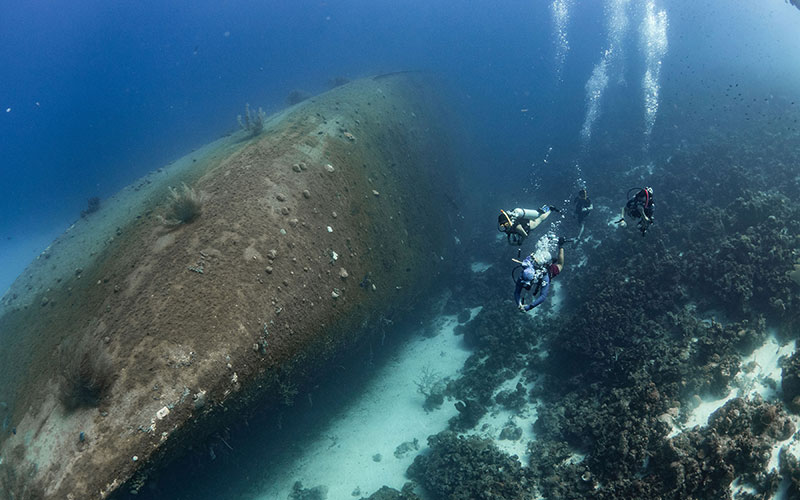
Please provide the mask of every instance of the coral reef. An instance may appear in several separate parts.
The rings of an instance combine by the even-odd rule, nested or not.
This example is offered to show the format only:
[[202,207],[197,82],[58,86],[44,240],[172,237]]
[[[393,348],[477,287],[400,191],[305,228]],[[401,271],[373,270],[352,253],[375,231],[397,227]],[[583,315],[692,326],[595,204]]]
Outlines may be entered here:
[[87,208],[81,211],[81,217],[84,218],[89,215],[99,210],[100,206],[100,197],[94,196],[87,200]]
[[289,495],[288,500],[326,500],[328,488],[325,486],[318,486],[311,488],[303,488],[302,483],[298,480],[294,485],[292,493]]
[[290,91],[286,98],[287,104],[291,105],[295,105],[300,103],[310,98],[311,94],[301,90],[295,89]]
[[419,481],[427,491],[437,498],[459,500],[485,500],[501,498],[508,500],[521,500],[531,498],[534,491],[533,481],[528,470],[522,467],[517,458],[506,454],[498,450],[491,440],[481,439],[475,436],[465,437],[446,431],[428,438],[431,453],[417,456],[408,470],[408,474]]
[[425,396],[424,408],[428,411],[438,408],[443,404],[445,395],[446,383],[438,373],[431,368],[426,366],[422,370],[418,378],[413,381],[417,388],[417,392]]
[[655,491],[669,498],[728,498],[730,494],[730,485],[734,478],[740,478],[750,484],[759,485],[761,490],[771,491],[771,479],[764,471],[768,461],[774,440],[785,440],[795,432],[794,426],[780,407],[767,403],[757,398],[750,400],[736,397],[709,417],[709,426],[680,434],[664,443],[650,461],[653,471],[636,484],[631,484],[632,491]]
[[258,135],[263,131],[266,118],[266,113],[259,107],[257,111],[252,111],[248,103],[245,107],[245,111],[244,115],[238,115],[237,120],[241,129],[248,133],[252,137]]
[[368,500],[420,500],[420,497],[413,492],[413,484],[409,482],[404,485],[401,491],[400,491],[384,486],[369,497]]
[[102,345],[96,346],[90,343],[86,342],[78,345],[69,351],[62,353],[61,360],[63,366],[60,383],[60,399],[63,406],[68,411],[83,407],[90,407],[97,406],[103,397],[107,395],[114,382],[116,374],[110,356]]
[[166,212],[162,219],[164,224],[171,226],[190,223],[200,216],[202,212],[203,198],[192,188],[183,183],[180,190],[173,187],[169,188],[170,193],[169,204]]
[[800,351],[795,351],[788,359],[784,360],[782,368],[782,392],[783,400],[791,411],[795,413],[800,413]]
[[[478,275],[466,285],[457,282],[445,311],[458,315],[465,307],[485,306],[473,320],[455,329],[475,351],[465,364],[461,377],[448,383],[447,395],[456,398],[459,415],[450,421],[451,430],[472,433],[485,413],[501,408],[514,414],[537,404],[536,440],[529,443],[530,466],[522,471],[546,498],[729,498],[734,478],[767,496],[775,492],[780,477],[765,470],[772,449],[796,431],[780,403],[762,401],[759,396],[733,399],[711,416],[708,426],[678,432],[676,428],[702,398],[725,398],[738,375],[754,368],[742,366],[741,358],[765,342],[773,328],[782,341],[796,339],[800,317],[800,292],[793,281],[800,236],[800,207],[790,201],[798,195],[789,165],[777,164],[770,175],[755,175],[747,162],[764,164],[764,153],[706,145],[676,154],[671,167],[655,170],[650,180],[662,194],[659,209],[669,212],[646,238],[602,226],[587,229],[601,244],[574,248],[575,262],[585,257],[586,264],[577,271],[567,266],[558,283],[566,291],[557,317],[544,312],[531,318],[510,314],[503,305],[486,305],[486,297],[509,296],[511,285]],[[790,410],[798,411],[800,392],[800,353],[783,363],[783,397]],[[782,450],[780,474],[791,479],[793,489],[800,483],[796,458]],[[430,491],[447,492],[446,480],[431,473],[423,483]],[[595,190],[618,188],[619,179],[597,178]],[[503,428],[503,438],[515,438],[514,423]],[[520,376],[517,385],[501,389],[501,384]],[[427,467],[449,467],[434,460]],[[630,185],[640,183],[631,172]],[[536,381],[526,395],[526,383]]]
[[788,479],[789,484],[786,493],[786,498],[800,498],[800,461],[792,454],[782,450],[779,454],[780,475]]

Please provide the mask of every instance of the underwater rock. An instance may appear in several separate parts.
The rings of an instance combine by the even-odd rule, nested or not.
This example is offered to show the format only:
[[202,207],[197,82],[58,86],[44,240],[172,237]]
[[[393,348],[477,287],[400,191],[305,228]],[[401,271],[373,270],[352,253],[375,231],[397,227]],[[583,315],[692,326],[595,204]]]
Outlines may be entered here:
[[518,382],[514,391],[507,390],[501,391],[494,397],[497,403],[508,409],[521,409],[527,402],[527,392],[523,384]]
[[529,470],[523,467],[516,456],[507,455],[498,449],[491,440],[474,436],[464,437],[448,431],[428,437],[430,453],[417,456],[407,472],[409,476],[418,481],[434,498],[479,499],[501,498],[505,500],[525,500],[534,497],[534,483]]
[[293,489],[288,498],[288,500],[326,500],[328,490],[327,486],[319,485],[312,488],[303,488],[302,483],[298,481],[293,485]]
[[[233,421],[240,421],[258,405],[265,412],[302,397],[332,361],[381,334],[380,318],[405,316],[447,270],[452,240],[432,218],[410,219],[396,216],[412,208],[434,214],[451,175],[445,165],[452,165],[442,103],[432,84],[421,75],[404,74],[391,77],[353,81],[264,122],[262,134],[238,132],[191,154],[136,190],[124,190],[125,203],[103,202],[103,217],[85,217],[53,244],[50,258],[33,262],[0,303],[0,400],[7,402],[8,427],[19,431],[0,433],[0,457],[15,457],[0,463],[0,477],[24,475],[30,492],[40,488],[51,498],[106,498],[118,491],[139,491],[152,473]],[[62,371],[52,354],[84,341],[108,351],[114,375],[71,412],[64,411],[58,391]],[[195,192],[204,194],[202,213],[189,223],[165,227],[156,218],[168,210],[167,187],[190,181]],[[320,110],[330,119],[352,124],[356,117],[374,125],[359,131],[357,143],[318,133],[325,128]],[[370,276],[365,286],[345,289],[340,266],[353,276]],[[371,195],[365,163],[371,164],[369,175],[381,180],[379,203]],[[85,431],[92,443],[77,451],[74,432],[61,432],[64,428]],[[19,491],[0,480],[0,498],[19,496]],[[335,232],[320,214],[338,213]],[[295,165],[321,175],[298,175],[286,165]],[[330,252],[335,248],[343,252],[334,268]],[[384,98],[367,106],[365,100],[379,92]],[[279,208],[285,208],[298,223],[283,219]],[[100,341],[107,336],[115,340],[107,346]],[[276,200],[284,200],[292,206],[276,206]]]
[[487,407],[475,400],[466,399],[463,401],[457,401],[454,405],[459,414],[451,418],[449,424],[452,429],[460,431],[465,431],[473,428],[488,411]]
[[414,451],[419,451],[419,442],[416,438],[411,441],[404,442],[397,446],[394,452],[394,456],[397,458],[402,458]]
[[508,422],[503,428],[499,436],[499,440],[510,440],[515,441],[520,439],[523,434],[523,430],[518,426],[512,422]]
[[369,496],[367,500],[422,500],[413,491],[413,484],[408,482],[403,487],[401,492],[387,486],[384,486],[370,496]]

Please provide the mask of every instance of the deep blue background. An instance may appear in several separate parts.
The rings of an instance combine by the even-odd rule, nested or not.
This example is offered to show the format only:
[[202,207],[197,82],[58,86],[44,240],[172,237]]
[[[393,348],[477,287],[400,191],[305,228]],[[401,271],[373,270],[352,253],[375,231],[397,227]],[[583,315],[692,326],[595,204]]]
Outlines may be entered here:
[[[451,86],[462,134],[471,139],[473,163],[464,166],[464,176],[479,183],[492,178],[501,166],[508,183],[492,183],[502,206],[528,191],[526,172],[539,167],[552,146],[551,165],[566,165],[579,159],[586,170],[592,145],[580,151],[579,134],[585,111],[584,85],[607,43],[602,1],[574,1],[568,29],[571,47],[561,81],[556,77],[550,2],[508,1],[253,1],[222,2],[213,0],[113,2],[96,0],[62,3],[37,0],[4,3],[0,17],[0,138],[0,292],[5,289],[29,261],[77,218],[90,196],[108,197],[135,179],[236,128],[236,116],[247,102],[272,112],[284,106],[287,93],[295,88],[314,93],[326,90],[328,80],[337,76],[352,78],[390,71],[420,69],[439,73]],[[778,0],[765,1],[759,8],[721,0],[698,2],[675,0],[657,3],[670,13],[670,50],[664,63],[662,108],[683,117],[700,113],[713,120],[715,109],[705,101],[734,80],[757,96],[778,92],[797,92],[800,60],[800,12]],[[616,87],[614,75],[598,127],[637,136],[642,133],[640,87],[642,60],[638,47],[640,8],[632,6],[629,36],[626,40],[628,87]],[[564,170],[565,192],[573,188],[574,175]],[[665,127],[657,122],[656,134]]]

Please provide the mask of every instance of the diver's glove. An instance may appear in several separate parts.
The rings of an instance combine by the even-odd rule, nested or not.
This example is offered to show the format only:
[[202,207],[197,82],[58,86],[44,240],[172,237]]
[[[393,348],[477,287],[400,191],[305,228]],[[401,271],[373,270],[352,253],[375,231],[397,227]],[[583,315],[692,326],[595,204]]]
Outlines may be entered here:
[[550,211],[550,206],[548,205],[543,205],[540,210],[541,210],[542,213],[546,213]]

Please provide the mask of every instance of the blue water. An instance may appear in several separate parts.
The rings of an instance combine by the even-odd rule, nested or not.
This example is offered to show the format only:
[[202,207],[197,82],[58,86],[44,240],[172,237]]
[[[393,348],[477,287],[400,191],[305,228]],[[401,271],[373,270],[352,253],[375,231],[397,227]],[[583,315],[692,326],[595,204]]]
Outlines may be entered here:
[[314,93],[326,90],[328,80],[340,75],[350,78],[405,69],[428,69],[445,75],[463,95],[459,100],[494,152],[487,154],[497,161],[521,161],[532,137],[522,132],[518,108],[531,104],[519,94],[545,87],[549,78],[547,6],[534,8],[526,2],[512,2],[501,10],[480,3],[426,2],[398,7],[391,2],[240,2],[224,6],[215,1],[123,4],[93,1],[55,8],[50,2],[34,1],[5,6],[0,21],[4,41],[0,46],[0,65],[5,76],[0,83],[0,132],[2,136],[0,198],[0,258],[7,263],[0,272],[0,289],[5,290],[26,264],[77,217],[90,196],[108,197],[140,176],[233,129],[246,101],[272,111],[284,107],[286,95],[295,88]]
[[[471,157],[478,160],[463,171],[481,181],[497,164],[506,167],[509,179],[521,178],[554,147],[553,158],[561,164],[575,163],[578,145],[590,157],[593,143],[581,134],[590,106],[585,85],[611,43],[608,11],[616,4],[625,10],[629,25],[615,42],[623,64],[611,63],[606,72],[610,74],[592,122],[594,139],[602,129],[645,136],[641,79],[648,63],[640,32],[645,3],[610,0],[606,2],[454,1],[411,2],[321,1],[278,2],[244,1],[229,4],[207,1],[113,3],[89,0],[61,6],[42,1],[7,3],[0,18],[0,63],[4,76],[0,82],[0,214],[0,290],[5,290],[22,269],[78,216],[90,196],[108,197],[140,176],[235,128],[235,117],[247,101],[271,111],[284,107],[286,94],[295,88],[314,93],[326,90],[328,79],[410,69],[429,70],[443,76],[454,87],[454,100],[465,118],[465,135],[480,138]],[[653,6],[666,14],[668,45],[661,60],[659,108],[653,115],[652,141],[665,131],[663,114],[679,106],[682,114],[695,114],[707,105],[690,99],[694,88],[716,98],[730,81],[756,96],[797,91],[800,11],[778,0],[747,6],[720,1],[658,1]],[[553,4],[563,5],[566,50],[560,50]],[[502,196],[527,187],[511,181]]]
[[287,94],[296,88],[312,94],[327,91],[331,79],[341,76],[351,79],[399,70],[426,70],[448,83],[455,115],[454,132],[468,140],[461,169],[463,186],[480,186],[474,199],[460,200],[464,217],[476,217],[475,226],[490,226],[498,208],[542,203],[541,185],[557,186],[550,203],[570,197],[581,183],[593,184],[633,166],[645,165],[688,143],[700,144],[709,131],[760,134],[766,122],[773,132],[797,136],[800,98],[800,10],[780,0],[741,3],[733,0],[503,0],[396,0],[236,1],[47,2],[4,2],[0,19],[0,295],[44,248],[78,218],[92,196],[107,198],[138,178],[237,128],[236,118],[246,102],[272,112],[285,107]]

